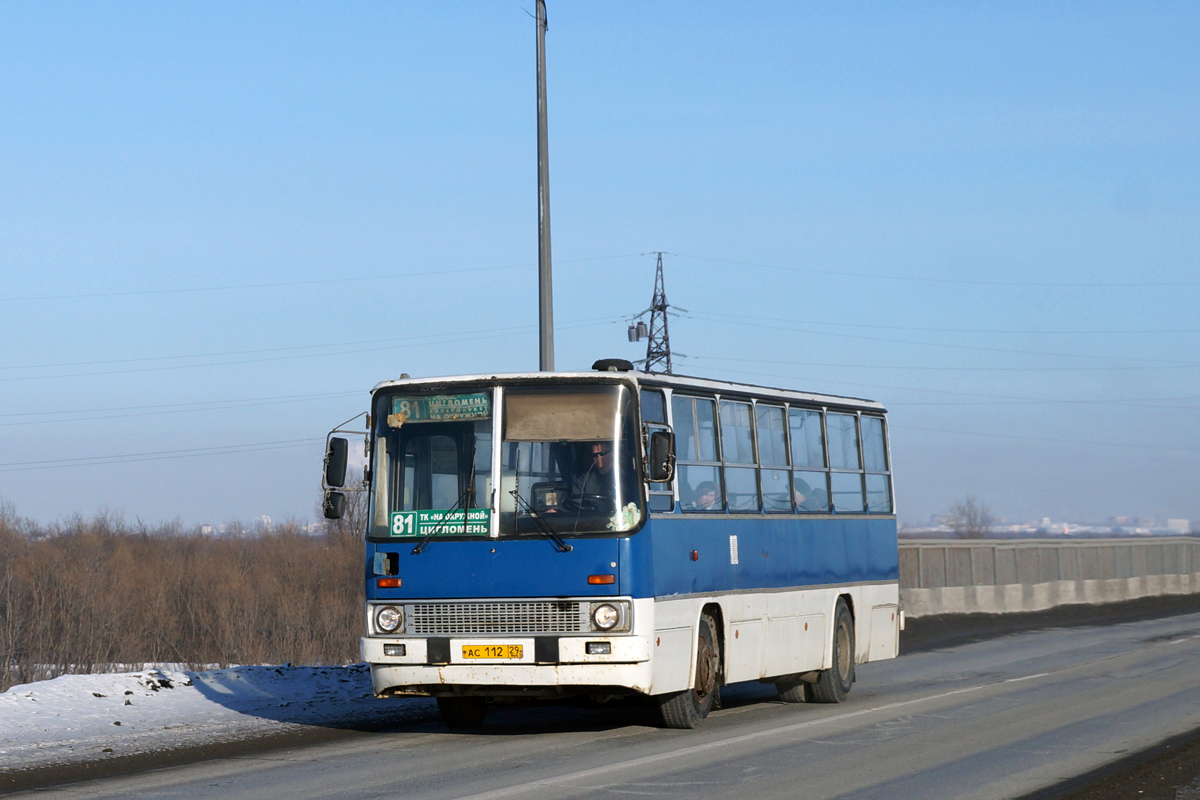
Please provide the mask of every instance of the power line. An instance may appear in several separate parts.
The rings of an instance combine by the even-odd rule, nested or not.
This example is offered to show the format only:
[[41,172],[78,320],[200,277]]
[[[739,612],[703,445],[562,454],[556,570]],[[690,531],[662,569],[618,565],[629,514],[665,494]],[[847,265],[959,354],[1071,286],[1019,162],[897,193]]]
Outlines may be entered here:
[[[22,376],[0,378],[0,383],[61,378],[71,378],[140,373],[219,366],[261,363],[402,349],[418,341],[428,344],[447,344],[524,334],[537,326],[514,326],[516,327],[447,334],[431,334],[380,341],[393,341],[405,343],[379,347],[364,347],[320,353],[309,353],[249,359],[243,359],[192,364],[179,364],[140,368],[122,369],[48,375]],[[601,321],[570,323],[559,325],[560,329],[575,329],[610,324],[622,318],[596,318]],[[172,359],[207,358],[211,356],[177,356],[173,357],[156,357],[149,360]],[[313,345],[305,348],[312,349],[341,345]],[[486,335],[462,335],[467,333],[481,333]],[[123,363],[120,359],[111,363]],[[287,350],[293,348],[280,348],[277,350]],[[15,367],[29,369],[36,367]]]
[[1103,329],[1052,330],[1042,329],[986,329],[883,325],[875,323],[853,323],[812,320],[796,320],[781,318],[739,315],[710,311],[705,313],[714,316],[790,323],[804,325],[818,325],[839,327],[963,334],[1019,334],[1042,335],[1115,335],[1142,334],[1167,334],[1174,335],[1192,333],[1200,333],[1200,328],[1166,329],[1127,329],[1123,330]]
[[1090,440],[1077,440],[990,433],[979,431],[958,431],[903,425],[889,424],[889,429],[913,430],[917,431],[1018,440],[1045,443],[1059,443],[1119,447],[1140,449],[1161,450],[1195,453],[1200,453],[1200,448],[1188,448],[1163,445],[1158,445],[1131,443],[1105,442]]
[[[269,282],[186,288],[130,290],[52,295],[35,295],[0,298],[0,302],[11,302],[82,299],[229,291],[313,285],[324,285],[428,276],[468,273],[523,268],[537,265],[527,262],[511,264],[470,268],[445,269],[376,275],[297,281]],[[559,263],[574,263],[635,257],[637,253],[570,259],[559,259]]]
[[0,463],[0,472],[22,471],[74,466],[91,466],[214,455],[233,454],[302,447],[309,447],[324,441],[322,437],[301,439],[229,445],[210,447],[114,455],[18,462]]
[[[1052,398],[1035,398],[990,394],[957,390],[887,385],[839,380],[824,380],[822,383],[863,388],[924,393],[958,395],[1012,401],[1019,403],[1069,403],[1085,405],[1126,405],[1132,407],[1152,407],[1140,405],[1143,401],[1135,399],[1115,400],[1063,400]],[[797,380],[796,376],[745,370],[725,369],[724,372],[788,380]],[[1191,400],[1199,398],[1187,397],[1175,398],[1150,398],[1143,402],[1165,402],[1175,400]]]
[[[732,318],[733,315],[719,315],[712,312],[690,312],[693,317],[710,321],[736,325],[812,335],[892,343],[975,351],[1063,358],[1081,358],[1126,361],[1135,361],[1161,363],[1182,366],[1200,366],[1200,363],[1155,358],[1059,353],[967,345],[937,342],[928,342],[859,335],[855,334],[805,330],[751,322],[741,320],[746,318]],[[721,316],[730,318],[721,320]]]
[[1200,364],[1154,365],[1114,365],[1087,367],[985,367],[870,364],[850,364],[843,362],[824,362],[790,361],[694,356],[688,356],[693,359],[702,360],[731,361],[743,363],[756,363],[780,365],[882,370],[887,369],[907,371],[996,372],[1050,372],[1087,371],[1137,370],[1179,369],[1200,367]]
[[[68,414],[79,414],[79,409],[68,412],[25,412],[21,414],[5,414],[0,417],[21,416],[35,416],[55,415],[52,419],[27,420],[10,422],[0,422],[0,427],[10,427],[84,421],[145,417],[184,413],[188,414],[264,406],[274,406],[283,401],[298,402],[325,399],[351,397],[360,397],[367,394],[363,391],[330,393],[311,395],[298,395],[276,398],[264,398],[252,401],[214,401],[210,404],[175,404],[157,407],[164,410],[144,411],[137,411],[133,413],[97,413],[81,416],[64,416]],[[177,405],[186,407],[172,407]]]
[[981,280],[911,276],[902,276],[882,274],[851,272],[805,267],[785,266],[772,264],[681,254],[672,254],[682,258],[687,258],[695,260],[772,269],[801,273],[818,274],[847,278],[861,278],[907,282],[965,285],[1049,288],[1146,288],[1187,286],[1200,285],[1198,280],[1171,281],[1101,282],[1042,282]]

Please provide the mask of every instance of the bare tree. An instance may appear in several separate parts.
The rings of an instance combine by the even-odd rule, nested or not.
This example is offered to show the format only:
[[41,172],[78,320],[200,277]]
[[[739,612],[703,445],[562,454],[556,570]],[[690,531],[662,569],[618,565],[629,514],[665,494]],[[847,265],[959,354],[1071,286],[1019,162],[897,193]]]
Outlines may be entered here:
[[976,539],[985,538],[990,532],[994,519],[991,514],[991,508],[973,496],[968,496],[963,500],[952,505],[949,512],[949,523],[958,538],[967,539]]
[[[364,485],[362,471],[349,470],[343,491],[346,496],[345,510],[341,519],[335,520],[322,519],[325,535],[337,538],[354,538],[363,536],[367,527],[368,498],[369,489]],[[317,515],[322,518],[323,495],[318,497],[316,508]]]

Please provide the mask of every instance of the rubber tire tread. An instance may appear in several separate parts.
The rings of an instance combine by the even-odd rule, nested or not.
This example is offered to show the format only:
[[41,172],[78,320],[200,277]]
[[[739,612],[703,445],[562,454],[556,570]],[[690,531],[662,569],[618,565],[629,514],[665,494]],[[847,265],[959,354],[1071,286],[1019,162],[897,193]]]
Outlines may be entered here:
[[[712,691],[707,694],[703,702],[697,703],[694,690],[690,689],[658,698],[659,712],[663,723],[667,728],[682,729],[695,729],[708,715],[712,707],[717,691],[718,681],[714,678]],[[706,637],[709,644],[716,652],[718,666],[720,661],[719,641],[715,635],[716,625],[715,621],[710,615],[704,614],[699,621],[698,656]]]
[[[839,703],[845,700],[855,679],[855,635],[853,618],[844,599],[839,598],[834,611],[833,648],[833,661],[831,668],[820,672],[816,683],[812,685],[812,700],[821,703]],[[848,635],[848,652],[842,653],[838,648],[839,630],[844,626]],[[843,658],[849,660],[848,680],[843,682],[840,675]]]
[[811,690],[810,685],[794,677],[786,680],[782,680],[775,683],[775,687],[778,693],[779,699],[785,703],[794,703],[811,702]]

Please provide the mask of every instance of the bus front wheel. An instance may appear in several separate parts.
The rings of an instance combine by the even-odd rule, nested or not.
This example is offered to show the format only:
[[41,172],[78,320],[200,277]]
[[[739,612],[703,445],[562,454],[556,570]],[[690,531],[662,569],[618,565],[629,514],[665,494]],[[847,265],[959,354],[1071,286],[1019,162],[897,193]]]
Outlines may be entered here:
[[475,729],[481,727],[487,715],[488,711],[485,699],[481,697],[438,697],[437,702],[438,709],[445,724],[452,729]]
[[706,614],[700,618],[694,686],[690,689],[658,698],[659,710],[664,724],[669,728],[688,729],[696,728],[707,716],[711,710],[718,687],[718,678],[721,662],[715,620]]
[[854,670],[855,658],[855,635],[853,618],[844,599],[839,599],[835,608],[834,619],[832,664],[830,668],[819,672],[817,681],[812,686],[811,694],[813,701],[823,703],[841,703],[850,691],[855,678]]

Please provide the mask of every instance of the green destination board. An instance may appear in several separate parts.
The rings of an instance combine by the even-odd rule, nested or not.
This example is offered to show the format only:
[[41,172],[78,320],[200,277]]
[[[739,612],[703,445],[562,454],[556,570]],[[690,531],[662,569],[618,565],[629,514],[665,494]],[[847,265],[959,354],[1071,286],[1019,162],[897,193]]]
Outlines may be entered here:
[[486,419],[490,416],[490,394],[485,392],[455,395],[410,397],[394,396],[388,422],[391,427],[399,427],[408,422],[461,421],[465,420]]
[[428,510],[392,512],[390,516],[390,532],[392,536],[458,535],[490,535],[490,509],[471,509],[467,511]]

